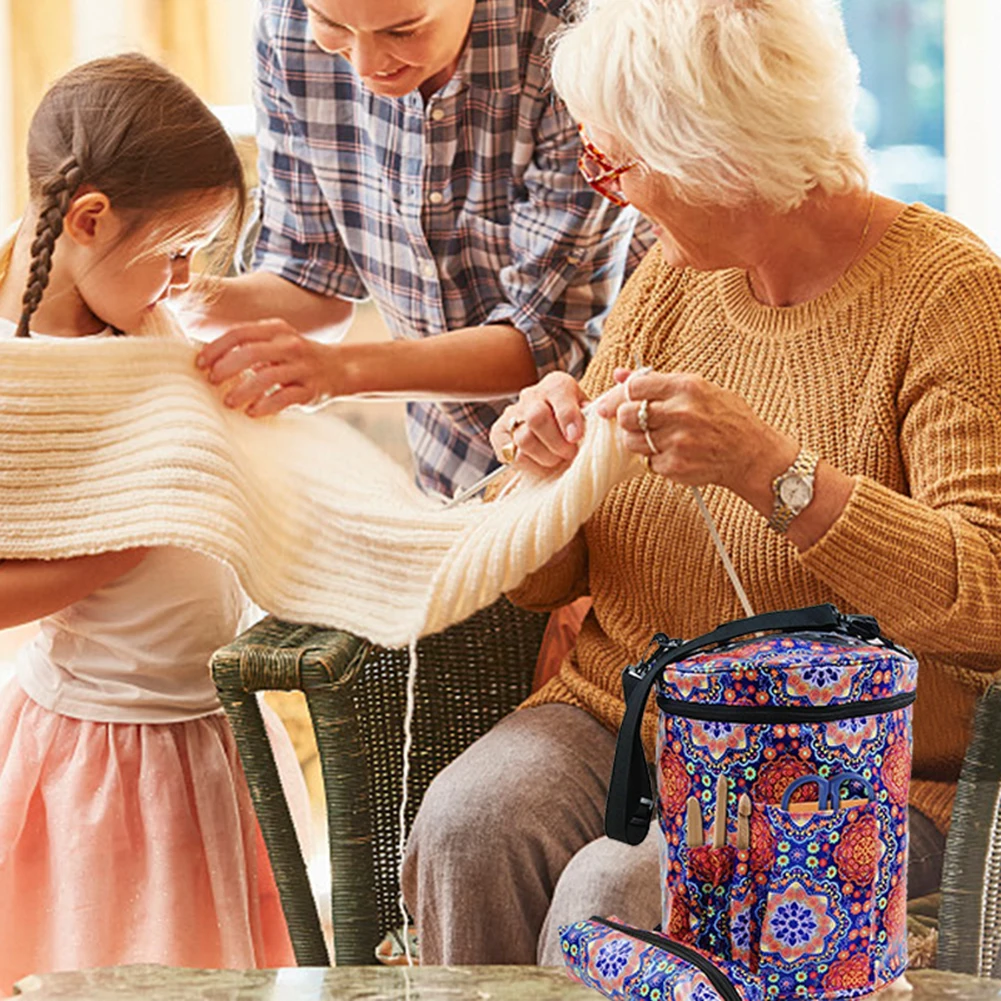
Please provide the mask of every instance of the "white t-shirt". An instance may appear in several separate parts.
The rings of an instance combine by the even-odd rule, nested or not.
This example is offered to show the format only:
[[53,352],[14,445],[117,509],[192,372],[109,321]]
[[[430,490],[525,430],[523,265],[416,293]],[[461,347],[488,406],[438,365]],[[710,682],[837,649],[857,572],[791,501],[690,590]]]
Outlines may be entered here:
[[42,620],[39,635],[19,651],[15,664],[18,680],[28,695],[44,707],[67,716],[103,722],[171,723],[219,711],[220,706],[207,664],[213,651],[235,637],[244,605],[243,594],[235,575],[227,566],[207,556],[181,549],[161,548],[151,550],[139,566],[80,601]]
[[[136,568],[78,602],[42,620],[39,634],[18,652],[14,666],[20,684],[31,698],[49,710],[77,718],[102,722],[157,723],[176,722],[222,711],[207,665],[212,652],[235,637],[246,600],[233,570],[212,558],[183,548],[153,548]],[[13,336],[16,326],[0,318],[0,338]],[[93,336],[110,336],[110,331]]]

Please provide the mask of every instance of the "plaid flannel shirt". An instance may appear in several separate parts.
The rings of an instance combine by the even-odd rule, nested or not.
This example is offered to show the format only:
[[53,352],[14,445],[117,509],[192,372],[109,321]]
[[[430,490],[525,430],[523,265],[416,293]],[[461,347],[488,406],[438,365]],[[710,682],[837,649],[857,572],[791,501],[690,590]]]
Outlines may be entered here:
[[[421,338],[468,326],[507,323],[524,333],[540,376],[557,368],[580,376],[598,337],[601,323],[628,270],[653,240],[632,209],[621,210],[592,191],[577,173],[579,143],[575,124],[550,88],[544,47],[561,19],[539,0],[477,0],[467,43],[453,78],[425,103],[417,91],[400,98],[384,98],[365,88],[347,60],[321,51],[312,40],[303,0],[262,0],[256,42],[262,221],[254,265],[312,291],[353,300],[374,299],[394,338]],[[486,434],[507,401],[484,403],[409,403],[407,431],[423,487],[451,494],[496,466]]]

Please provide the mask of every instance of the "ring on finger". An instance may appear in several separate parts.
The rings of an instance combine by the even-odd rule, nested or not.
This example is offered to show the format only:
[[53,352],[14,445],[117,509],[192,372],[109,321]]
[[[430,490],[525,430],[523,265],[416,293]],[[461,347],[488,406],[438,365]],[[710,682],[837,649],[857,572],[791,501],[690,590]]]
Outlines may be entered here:
[[637,415],[637,419],[640,430],[646,435],[649,431],[648,417],[649,415],[649,400],[645,398],[640,402],[639,409]]
[[511,440],[501,445],[498,454],[499,459],[502,464],[508,465],[514,462],[517,457],[518,449],[517,445]]
[[514,416],[508,424],[506,430],[508,435],[513,437],[514,433],[518,428],[526,423],[525,419]]

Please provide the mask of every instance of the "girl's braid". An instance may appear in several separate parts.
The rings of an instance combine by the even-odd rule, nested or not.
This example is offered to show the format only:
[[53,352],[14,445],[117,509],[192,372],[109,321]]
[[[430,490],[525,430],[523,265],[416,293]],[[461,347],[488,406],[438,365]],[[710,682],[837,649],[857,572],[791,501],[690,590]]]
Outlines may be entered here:
[[41,202],[34,240],[31,246],[31,260],[27,285],[22,301],[23,309],[16,333],[18,337],[29,337],[29,320],[37,309],[50,277],[51,264],[55,243],[63,228],[63,221],[72,199],[82,180],[82,171],[75,156],[71,156],[64,160],[50,180],[41,187]]

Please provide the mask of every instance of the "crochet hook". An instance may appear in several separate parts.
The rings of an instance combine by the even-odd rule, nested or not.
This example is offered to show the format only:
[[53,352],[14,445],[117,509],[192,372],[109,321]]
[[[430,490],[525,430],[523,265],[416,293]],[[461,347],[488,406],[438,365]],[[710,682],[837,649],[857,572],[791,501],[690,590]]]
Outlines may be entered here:
[[509,466],[502,465],[466,489],[461,491],[443,505],[443,509],[450,509],[479,494],[493,482],[509,471]]
[[688,847],[702,847],[704,843],[701,809],[697,798],[693,796],[688,798],[686,805],[686,842]]
[[752,804],[749,796],[743,792],[738,800],[737,840],[736,845],[738,851],[748,850],[750,846],[750,818],[752,811]]
[[713,847],[720,848],[726,846],[727,824],[727,805],[728,785],[726,776],[722,773],[717,779],[715,813],[713,829]]
[[[491,483],[509,471],[509,465],[502,465],[457,494],[443,505],[443,509],[449,509],[455,507],[485,490]],[[583,406],[582,413],[586,421],[593,411],[597,401],[593,401]]]

